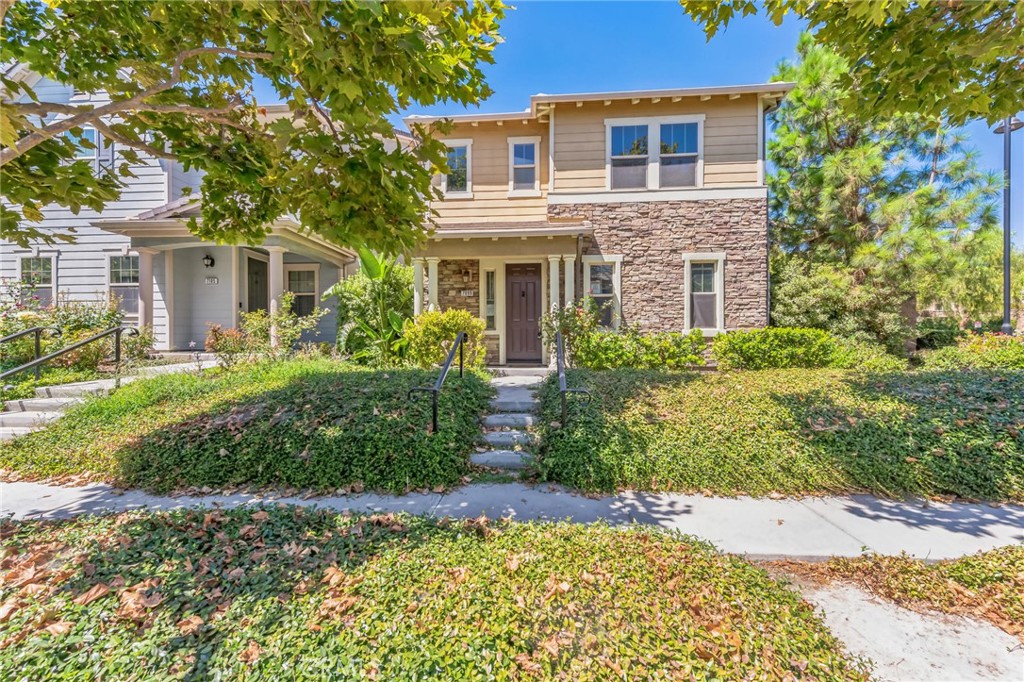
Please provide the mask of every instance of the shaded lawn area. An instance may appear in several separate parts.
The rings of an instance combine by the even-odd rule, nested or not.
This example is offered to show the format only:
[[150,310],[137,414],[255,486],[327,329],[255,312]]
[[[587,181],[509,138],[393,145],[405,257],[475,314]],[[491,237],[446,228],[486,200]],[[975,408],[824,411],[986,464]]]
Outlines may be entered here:
[[1024,501],[1024,371],[904,372],[866,374],[837,370],[800,369],[693,374],[625,370],[569,372],[569,386],[590,388],[594,397],[588,407],[573,399],[568,428],[556,428],[560,416],[557,380],[549,379],[541,391],[543,445],[538,466],[543,477],[587,490],[607,491],[622,488],[708,492],[714,494],[810,494],[868,492],[885,496],[955,496],[967,499]]
[[434,383],[436,371],[410,370],[376,371],[323,359],[302,359],[186,374],[176,374],[135,381],[106,396],[78,406],[47,428],[5,445],[0,454],[0,468],[28,478],[85,475],[124,486],[164,492],[185,487],[286,486],[322,491],[348,487],[394,491],[457,484],[468,469],[468,456],[479,434],[478,416],[486,409],[491,390],[484,376],[467,371],[465,378],[450,376],[440,396],[440,433],[430,434],[430,402],[427,395],[406,399],[410,387]]
[[986,619],[1004,631],[1019,638],[1024,644],[1024,545],[1011,545],[954,560],[948,560],[930,564],[910,557],[888,557],[875,555],[853,558],[835,558],[825,563],[773,562],[765,563],[771,568],[824,583],[837,580],[852,583],[865,590],[904,606],[920,610],[934,610],[957,615]]
[[778,679],[861,680],[867,677],[798,595],[739,558],[720,555],[704,543],[653,529],[561,524],[437,520],[399,515],[350,516],[330,511],[281,505],[220,511],[199,509],[86,518],[57,524],[25,523],[8,526],[0,572],[0,679],[74,679],[462,680]]

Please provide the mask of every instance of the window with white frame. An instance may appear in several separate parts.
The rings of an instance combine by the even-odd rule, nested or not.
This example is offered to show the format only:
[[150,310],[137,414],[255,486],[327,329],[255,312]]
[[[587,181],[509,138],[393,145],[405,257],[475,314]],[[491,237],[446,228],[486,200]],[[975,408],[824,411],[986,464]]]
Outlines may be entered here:
[[113,144],[102,137],[95,128],[82,127],[80,136],[71,131],[64,132],[64,136],[74,144],[77,150],[74,161],[82,160],[90,162],[94,169],[109,165],[113,157]]
[[643,189],[647,187],[648,143],[648,125],[623,125],[610,127],[610,189]]
[[21,301],[26,304],[32,302],[44,307],[52,305],[54,301],[54,276],[53,259],[50,255],[40,257],[23,257],[20,261]]
[[540,137],[510,137],[508,141],[509,147],[509,193],[513,196],[538,196],[540,191],[537,153]]
[[601,326],[608,328],[617,328],[621,317],[621,256],[584,256],[583,260],[584,268],[584,287],[586,297],[592,300],[598,310],[598,319]]
[[716,332],[724,329],[724,254],[693,253],[684,255],[686,275],[686,329],[700,329],[706,332]]
[[297,316],[307,316],[315,310],[318,296],[318,269],[314,263],[307,265],[285,265],[286,283],[286,290],[294,295],[292,310]]
[[484,297],[484,308],[485,330],[492,331],[496,329],[496,270],[485,270]]
[[110,299],[115,302],[123,314],[130,316],[138,316],[139,306],[139,257],[135,255],[123,255],[121,256],[111,256],[109,260],[108,281]]
[[448,147],[447,159],[448,173],[442,176],[442,192],[447,196],[457,197],[462,196],[471,196],[472,190],[472,165],[471,150],[472,145],[470,140],[450,140],[445,142]]
[[605,120],[608,179],[608,190],[647,190],[670,189],[702,186],[703,164],[703,114]]

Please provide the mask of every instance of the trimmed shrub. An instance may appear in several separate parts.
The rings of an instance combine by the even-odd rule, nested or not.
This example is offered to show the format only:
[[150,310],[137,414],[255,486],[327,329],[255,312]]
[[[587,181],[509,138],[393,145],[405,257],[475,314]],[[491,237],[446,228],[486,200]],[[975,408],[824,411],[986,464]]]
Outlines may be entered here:
[[978,368],[1001,369],[1024,369],[1024,337],[1014,337],[1001,334],[969,334],[956,345],[920,353],[925,369],[974,369]]
[[484,338],[485,322],[467,311],[456,309],[448,309],[443,311],[427,311],[405,325],[403,332],[403,338],[407,344],[406,359],[414,366],[426,369],[440,366],[446,358],[457,335],[461,332],[467,332],[464,351],[465,366],[481,368],[485,365],[486,348]]
[[571,400],[568,424],[561,428],[558,379],[550,376],[541,389],[539,470],[543,478],[594,492],[618,489],[704,491],[714,494],[843,494],[865,492],[886,496],[955,496],[972,499],[1024,502],[1024,373],[971,370],[960,372],[899,372],[865,375],[829,369],[799,369],[756,372],[680,373],[621,370],[602,372],[571,370],[568,385],[590,389],[591,403]]
[[747,369],[810,368],[831,366],[838,349],[837,340],[829,333],[820,329],[804,328],[770,327],[765,329],[739,330],[716,336],[712,343],[712,354],[721,369]]
[[878,344],[862,341],[843,339],[836,339],[836,349],[831,362],[829,366],[841,369],[851,369],[869,372],[880,372],[905,371],[910,367],[907,358],[898,357],[890,353],[882,346]]
[[611,369],[622,368],[645,369],[681,369],[691,366],[704,364],[702,352],[706,345],[701,332],[697,329],[688,334],[673,332],[642,334],[634,328],[628,327],[616,332],[610,331],[595,332],[576,340],[573,361],[575,367],[591,369]]

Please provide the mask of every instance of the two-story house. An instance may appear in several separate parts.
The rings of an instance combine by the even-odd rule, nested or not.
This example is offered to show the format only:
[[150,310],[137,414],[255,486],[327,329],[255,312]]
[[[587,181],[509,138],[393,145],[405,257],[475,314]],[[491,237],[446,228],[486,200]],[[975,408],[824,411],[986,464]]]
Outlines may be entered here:
[[437,228],[427,243],[412,255],[416,309],[457,307],[471,311],[486,321],[489,362],[547,362],[539,320],[544,311],[588,297],[600,306],[602,322],[612,329],[626,323],[648,331],[703,330],[707,336],[729,329],[760,327],[768,323],[768,242],[765,167],[765,116],[792,86],[784,83],[644,91],[532,96],[529,109],[519,112],[442,117],[410,116],[405,122],[412,127],[448,118],[455,126],[447,135],[449,174],[436,180],[444,198],[432,204]]
[[[130,324],[147,325],[153,329],[158,350],[174,350],[203,347],[209,325],[238,326],[241,311],[271,310],[285,290],[295,293],[295,310],[301,314],[320,304],[321,293],[358,267],[354,252],[302,231],[297,222],[283,219],[273,224],[270,235],[260,244],[233,246],[204,242],[187,231],[187,219],[199,213],[198,192],[201,176],[196,170],[186,171],[179,162],[156,158],[141,152],[119,201],[109,203],[101,214],[84,208],[78,215],[58,206],[45,207],[41,227],[55,234],[73,234],[74,243],[35,244],[26,249],[0,239],[0,278],[33,285],[32,293],[45,304],[58,298],[75,301],[117,300]],[[83,93],[14,65],[4,75],[9,78],[26,79],[41,101],[102,105],[110,100],[102,93]],[[81,158],[99,168],[120,163],[118,146],[103,138],[95,129],[87,128],[82,132],[92,145],[82,145]],[[333,343],[336,333],[336,316],[327,314],[320,322],[320,338]],[[267,106],[269,116],[286,114],[286,107]]]

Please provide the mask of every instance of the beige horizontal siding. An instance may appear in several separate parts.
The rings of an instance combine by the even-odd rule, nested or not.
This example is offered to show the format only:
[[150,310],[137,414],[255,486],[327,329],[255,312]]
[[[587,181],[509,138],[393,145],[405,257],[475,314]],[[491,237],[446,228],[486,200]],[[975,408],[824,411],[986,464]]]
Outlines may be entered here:
[[723,95],[701,102],[698,96],[674,102],[669,98],[652,105],[649,98],[634,104],[628,101],[616,101],[606,106],[603,102],[585,102],[581,108],[571,104],[559,104],[555,110],[555,191],[603,191],[606,186],[605,157],[605,119],[696,114],[705,113],[704,134],[704,187],[747,185],[757,185],[758,131],[758,113],[756,96],[748,95],[732,100]]

